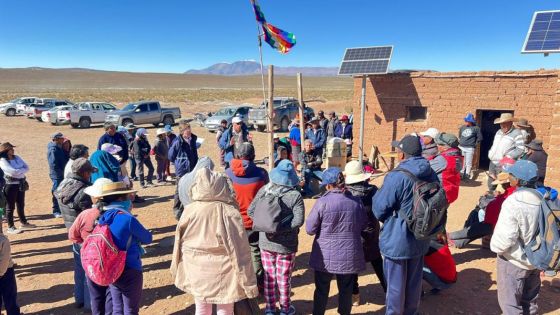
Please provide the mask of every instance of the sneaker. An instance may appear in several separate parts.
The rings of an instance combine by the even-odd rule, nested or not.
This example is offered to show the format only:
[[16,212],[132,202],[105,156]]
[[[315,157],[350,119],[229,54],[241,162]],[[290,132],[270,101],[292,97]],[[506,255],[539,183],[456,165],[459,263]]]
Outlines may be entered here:
[[27,222],[25,223],[21,223],[20,225],[20,229],[25,229],[36,228],[37,226],[33,224],[31,224]]
[[22,233],[22,230],[18,229],[14,227],[10,227],[7,229],[7,233],[10,234],[18,234]]
[[282,310],[281,312],[280,310],[280,315],[294,315],[296,314],[296,310],[294,306],[292,305],[290,305],[290,307],[288,311],[286,312]]
[[151,187],[155,186],[154,185],[154,183],[152,182],[147,182],[146,186]]
[[352,305],[355,306],[359,306],[360,304],[360,297],[359,293],[357,294],[353,294],[352,297]]
[[56,218],[62,218],[62,214],[58,212],[56,212],[52,215]]
[[168,181],[173,181],[173,177],[169,176],[167,176],[166,179]]

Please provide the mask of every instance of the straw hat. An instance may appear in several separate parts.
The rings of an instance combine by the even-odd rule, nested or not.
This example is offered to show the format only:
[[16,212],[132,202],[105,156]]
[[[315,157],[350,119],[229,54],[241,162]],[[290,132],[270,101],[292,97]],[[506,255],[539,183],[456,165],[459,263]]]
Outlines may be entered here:
[[498,174],[496,180],[495,180],[490,184],[495,185],[504,184],[509,183],[509,174],[504,172]]
[[518,118],[514,118],[512,113],[501,113],[500,117],[494,120],[494,124],[499,124],[507,122],[516,122]]
[[528,120],[524,118],[520,118],[515,125],[520,128],[531,128],[531,126],[529,124]]
[[167,132],[164,128],[159,128],[158,130],[157,128],[156,135],[158,136],[164,134],[168,133]]
[[137,192],[136,190],[132,190],[127,188],[123,182],[113,182],[109,179],[103,178],[98,178],[93,185],[86,188],[84,190],[85,193],[93,197],[101,197],[113,195],[128,194]]
[[353,160],[346,164],[344,171],[345,179],[345,183],[348,184],[352,184],[362,182],[370,179],[372,174],[366,173],[363,170],[362,164],[358,161]]

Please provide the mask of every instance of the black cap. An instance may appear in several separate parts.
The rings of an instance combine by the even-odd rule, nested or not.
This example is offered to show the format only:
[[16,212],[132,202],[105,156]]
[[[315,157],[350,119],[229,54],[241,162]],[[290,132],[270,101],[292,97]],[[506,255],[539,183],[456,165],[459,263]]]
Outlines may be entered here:
[[394,141],[392,142],[392,146],[397,148],[403,152],[411,156],[420,156],[422,153],[422,148],[421,146],[419,137],[412,135],[406,135],[399,141]]

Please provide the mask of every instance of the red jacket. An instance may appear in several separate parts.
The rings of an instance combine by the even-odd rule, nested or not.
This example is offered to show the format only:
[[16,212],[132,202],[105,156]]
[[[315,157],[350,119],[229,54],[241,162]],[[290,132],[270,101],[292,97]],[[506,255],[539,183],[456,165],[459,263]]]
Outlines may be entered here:
[[463,164],[463,158],[459,149],[451,148],[441,153],[441,155],[447,160],[447,165],[445,169],[442,173],[442,179],[443,187],[445,191],[448,202],[450,204],[457,200],[459,193],[459,188],[461,179],[460,174],[460,170]]
[[504,193],[497,196],[486,206],[485,212],[484,223],[490,224],[494,228],[497,222],[501,208],[503,203],[516,189],[516,187],[508,187]]
[[245,229],[247,230],[251,230],[253,225],[252,219],[248,216],[247,211],[250,205],[260,188],[268,183],[268,173],[262,168],[258,167],[251,161],[235,159],[231,159],[230,166],[226,171],[227,176],[232,180],[234,190],[236,195],[236,199],[239,205],[239,210],[242,216]]

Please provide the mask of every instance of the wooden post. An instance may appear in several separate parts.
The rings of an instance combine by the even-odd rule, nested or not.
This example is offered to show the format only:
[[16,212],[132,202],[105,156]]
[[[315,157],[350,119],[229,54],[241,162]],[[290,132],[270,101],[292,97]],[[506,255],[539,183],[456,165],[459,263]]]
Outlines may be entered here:
[[305,122],[304,111],[305,105],[303,99],[303,92],[302,77],[302,73],[298,73],[297,76],[298,91],[299,105],[300,128],[301,138],[301,144],[302,150],[303,150],[305,139]]
[[268,168],[269,172],[272,171],[274,164],[274,153],[273,155],[274,147],[274,142],[273,135],[274,131],[272,119],[273,117],[273,107],[274,101],[273,103],[274,98],[273,94],[274,86],[274,69],[273,65],[269,65],[268,74],[268,90],[269,88],[268,97],[268,113],[267,117],[268,125],[268,137],[269,141],[268,146],[269,159]]

